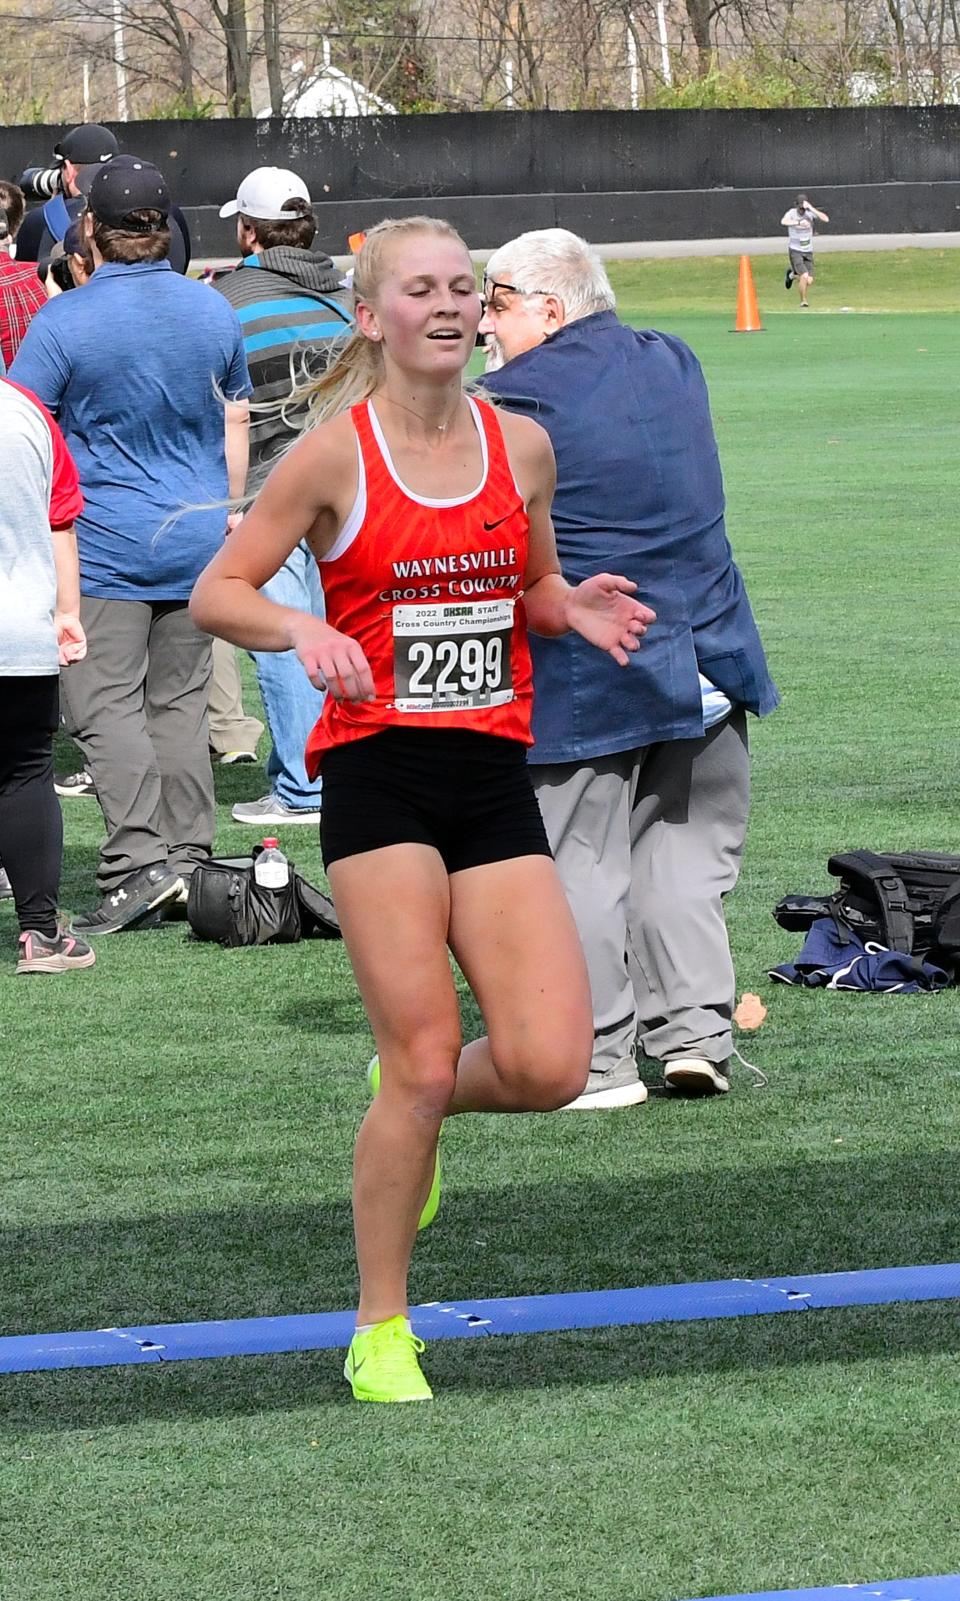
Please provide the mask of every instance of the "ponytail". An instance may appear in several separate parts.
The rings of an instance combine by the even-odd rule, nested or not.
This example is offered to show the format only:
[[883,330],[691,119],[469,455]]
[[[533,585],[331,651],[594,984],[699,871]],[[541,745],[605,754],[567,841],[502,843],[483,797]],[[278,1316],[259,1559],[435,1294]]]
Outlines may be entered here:
[[339,340],[325,369],[320,375],[292,393],[284,408],[303,407],[306,403],[307,413],[305,427],[312,428],[350,409],[373,393],[383,374],[383,364],[379,347],[360,332],[359,328],[354,328],[346,337]]

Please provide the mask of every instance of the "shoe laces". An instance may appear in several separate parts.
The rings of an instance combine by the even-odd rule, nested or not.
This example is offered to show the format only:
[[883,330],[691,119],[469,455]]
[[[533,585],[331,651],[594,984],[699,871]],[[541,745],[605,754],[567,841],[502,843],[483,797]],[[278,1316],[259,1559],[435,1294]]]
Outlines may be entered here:
[[416,1336],[399,1320],[392,1320],[379,1328],[370,1331],[372,1347],[382,1371],[391,1375],[402,1375],[409,1370],[411,1360],[415,1361],[426,1349],[424,1342]]
[[735,1045],[732,1049],[732,1056],[736,1057],[742,1066],[750,1071],[754,1078],[753,1089],[765,1088],[769,1082],[765,1073],[754,1064],[745,1059]]

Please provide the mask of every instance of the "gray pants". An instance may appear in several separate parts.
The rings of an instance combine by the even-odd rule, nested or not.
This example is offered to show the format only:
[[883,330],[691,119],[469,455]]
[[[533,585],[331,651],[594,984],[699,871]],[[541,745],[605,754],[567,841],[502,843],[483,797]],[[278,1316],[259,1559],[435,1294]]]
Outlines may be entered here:
[[211,671],[211,640],[192,623],[185,602],[144,602],[82,598],[81,619],[88,638],[88,655],[62,675],[63,708],[67,727],[81,749],[96,786],[108,836],[102,847],[97,882],[102,895],[112,891],[130,873],[159,862],[189,876],[197,862],[210,856],[215,820],[215,801],[208,747],[207,700]]
[[583,762],[530,767],[549,838],[585,951],[593,995],[595,1038],[592,1071],[608,1071],[640,1048],[657,1062],[693,1055],[719,1064],[731,1055],[735,979],[721,900],[738,878],[749,807],[749,770],[745,713],[740,708],[700,739],[665,742]]

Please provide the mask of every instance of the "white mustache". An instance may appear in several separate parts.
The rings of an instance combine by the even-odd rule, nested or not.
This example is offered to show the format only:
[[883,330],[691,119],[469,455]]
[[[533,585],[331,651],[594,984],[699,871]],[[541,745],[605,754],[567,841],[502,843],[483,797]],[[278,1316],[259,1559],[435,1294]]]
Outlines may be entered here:
[[486,335],[485,342],[486,357],[485,364],[485,372],[493,372],[499,370],[505,363],[505,357],[502,345],[492,333]]

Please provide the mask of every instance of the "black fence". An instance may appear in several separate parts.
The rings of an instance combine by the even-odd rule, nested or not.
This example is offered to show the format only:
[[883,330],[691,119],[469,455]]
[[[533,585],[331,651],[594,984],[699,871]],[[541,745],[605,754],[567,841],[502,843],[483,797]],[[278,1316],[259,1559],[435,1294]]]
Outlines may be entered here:
[[[461,227],[472,246],[485,247],[529,226],[566,225],[599,241],[764,235],[778,232],[779,216],[799,186],[809,190],[841,232],[952,230],[960,227],[960,107],[887,107],[781,111],[501,112],[411,117],[144,122],[114,125],[122,147],[158,163],[195,228],[199,254],[230,252],[234,228],[217,217],[217,205],[232,196],[245,173],[259,165],[289,166],[304,176],[316,204],[322,244],[335,252],[343,251],[347,233],[383,217],[421,210],[442,214]],[[63,129],[36,126],[0,129],[0,174],[14,178],[26,166],[45,162]]]

